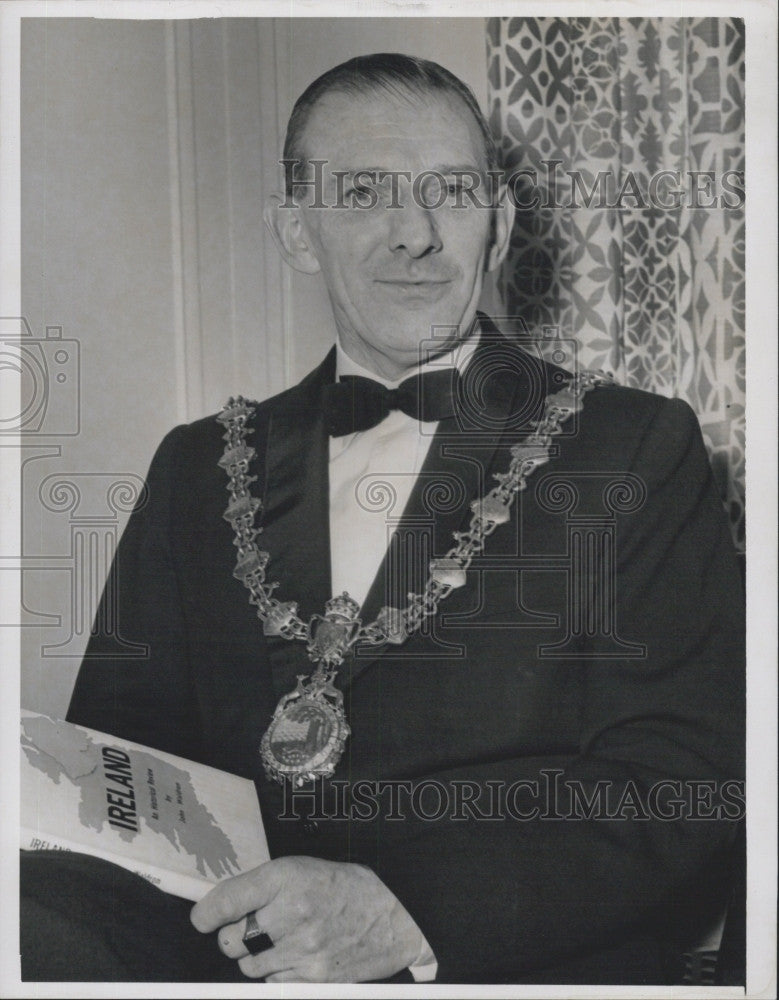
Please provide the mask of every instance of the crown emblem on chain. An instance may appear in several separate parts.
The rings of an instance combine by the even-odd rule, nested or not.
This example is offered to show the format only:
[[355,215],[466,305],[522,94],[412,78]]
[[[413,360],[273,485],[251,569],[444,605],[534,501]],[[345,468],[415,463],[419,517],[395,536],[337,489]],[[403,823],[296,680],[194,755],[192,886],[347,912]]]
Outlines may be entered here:
[[338,621],[351,622],[356,619],[359,611],[359,604],[349,596],[347,592],[343,592],[341,595],[331,598],[325,605],[325,620],[336,622]]

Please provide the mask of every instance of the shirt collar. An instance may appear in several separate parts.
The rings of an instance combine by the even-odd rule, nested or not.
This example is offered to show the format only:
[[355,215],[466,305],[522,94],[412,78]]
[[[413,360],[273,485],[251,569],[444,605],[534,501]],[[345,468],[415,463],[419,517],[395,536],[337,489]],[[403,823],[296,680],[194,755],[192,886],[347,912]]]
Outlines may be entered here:
[[343,376],[360,376],[380,383],[389,388],[394,388],[409,377],[429,371],[436,371],[449,367],[455,367],[462,375],[478,345],[481,333],[478,325],[471,336],[448,351],[423,364],[406,371],[399,379],[392,381],[378,375],[362,366],[351,358],[344,350],[338,340],[336,344],[336,381]]

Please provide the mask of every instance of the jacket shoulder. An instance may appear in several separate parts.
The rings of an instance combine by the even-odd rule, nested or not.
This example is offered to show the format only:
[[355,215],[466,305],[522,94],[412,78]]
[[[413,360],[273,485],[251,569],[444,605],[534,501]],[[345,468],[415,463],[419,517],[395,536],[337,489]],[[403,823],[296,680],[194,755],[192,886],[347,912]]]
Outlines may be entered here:
[[[217,420],[221,410],[188,423],[179,425],[167,434],[159,449],[205,449],[213,453],[214,446],[223,451],[225,427]],[[299,383],[261,401],[247,398],[246,402],[254,410],[249,422],[250,429],[256,434],[264,428],[273,412],[297,406],[319,372],[318,368]]]
[[608,467],[630,468],[639,457],[661,467],[682,457],[691,449],[704,450],[698,419],[693,410],[684,400],[664,396],[639,389],[611,384],[594,388],[585,396],[583,406],[568,437],[576,452],[585,460],[596,460]]
[[665,412],[670,416],[679,419],[698,421],[693,410],[684,400],[637,388],[621,385],[615,382],[597,387],[587,395],[585,405],[598,415],[619,414],[627,421],[645,422],[654,420],[658,414]]

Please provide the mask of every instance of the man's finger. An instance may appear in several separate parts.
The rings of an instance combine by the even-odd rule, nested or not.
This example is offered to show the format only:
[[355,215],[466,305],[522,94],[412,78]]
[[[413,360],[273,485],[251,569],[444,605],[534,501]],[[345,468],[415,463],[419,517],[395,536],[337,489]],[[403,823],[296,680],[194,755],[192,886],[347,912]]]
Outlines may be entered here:
[[290,977],[293,973],[283,947],[275,947],[256,956],[247,955],[238,960],[238,965],[243,974],[252,979],[266,979],[272,975],[286,974]]
[[[295,923],[291,922],[298,912],[297,908],[293,908],[279,903],[278,893],[272,901],[256,914],[257,925],[263,933],[267,934],[274,945],[278,945],[289,931],[295,927]],[[218,935],[218,943],[221,951],[228,957],[238,959],[250,953],[243,940],[246,932],[246,917],[242,917],[239,921],[223,926]]]
[[191,921],[198,931],[205,933],[241,920],[247,913],[261,908],[273,899],[280,887],[281,881],[274,862],[270,861],[250,871],[221,882],[193,907],[190,916]]
[[218,939],[218,945],[223,954],[232,959],[238,959],[250,954],[243,941],[246,925],[246,920],[242,919],[234,923],[226,925],[219,930]]

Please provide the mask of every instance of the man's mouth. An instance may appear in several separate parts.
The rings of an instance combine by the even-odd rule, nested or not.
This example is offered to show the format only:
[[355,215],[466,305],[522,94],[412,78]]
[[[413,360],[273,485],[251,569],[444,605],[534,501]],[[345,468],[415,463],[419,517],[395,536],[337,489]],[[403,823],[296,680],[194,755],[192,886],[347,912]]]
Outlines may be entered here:
[[441,291],[451,284],[451,279],[429,279],[381,278],[375,280],[377,284],[388,287],[389,289],[411,294],[434,294]]
[[443,277],[411,277],[401,276],[393,277],[383,276],[373,279],[379,283],[412,285],[413,284],[441,284],[448,283],[451,279]]

